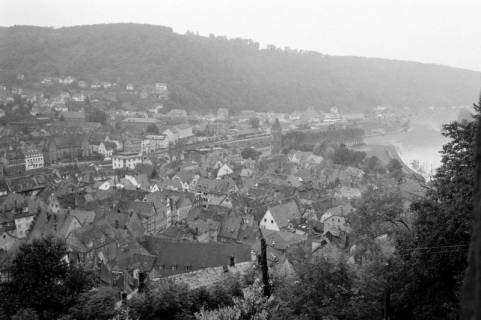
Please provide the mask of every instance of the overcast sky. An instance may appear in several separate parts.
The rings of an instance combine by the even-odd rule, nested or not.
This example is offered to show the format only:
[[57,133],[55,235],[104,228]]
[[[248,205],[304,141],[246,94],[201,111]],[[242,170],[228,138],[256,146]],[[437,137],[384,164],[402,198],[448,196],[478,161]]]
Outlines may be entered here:
[[0,25],[5,26],[19,25],[62,26],[117,22],[134,22],[170,26],[177,32],[184,33],[188,30],[205,35],[213,34],[254,39],[262,44],[273,44],[277,46],[317,51],[333,55],[350,55],[389,58],[443,64],[477,70],[481,70],[481,0],[265,0],[38,0],[0,0]]

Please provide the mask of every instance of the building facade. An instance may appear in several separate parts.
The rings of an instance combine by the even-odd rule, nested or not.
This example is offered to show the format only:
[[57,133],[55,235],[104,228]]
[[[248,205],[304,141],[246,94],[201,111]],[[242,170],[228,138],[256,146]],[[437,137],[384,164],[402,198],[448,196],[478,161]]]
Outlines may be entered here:
[[32,150],[25,152],[25,166],[27,171],[30,170],[42,168],[45,166],[44,157],[43,153],[38,150]]
[[136,165],[142,163],[142,157],[140,154],[136,153],[122,153],[112,156],[112,168],[115,169],[135,169]]

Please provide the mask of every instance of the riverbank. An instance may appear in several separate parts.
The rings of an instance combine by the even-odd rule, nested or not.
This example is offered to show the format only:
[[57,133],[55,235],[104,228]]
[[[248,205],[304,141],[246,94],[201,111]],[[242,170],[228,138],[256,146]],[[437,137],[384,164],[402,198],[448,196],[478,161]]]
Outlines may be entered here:
[[[364,141],[367,146],[388,146],[391,154],[396,153],[396,158],[406,165],[411,170],[422,175],[427,179],[434,174],[436,170],[441,164],[441,154],[442,146],[448,142],[448,139],[441,135],[441,125],[433,125],[435,124],[426,125],[426,123],[414,123],[408,132],[398,132],[381,136],[367,137]],[[391,148],[395,148],[393,152]]]

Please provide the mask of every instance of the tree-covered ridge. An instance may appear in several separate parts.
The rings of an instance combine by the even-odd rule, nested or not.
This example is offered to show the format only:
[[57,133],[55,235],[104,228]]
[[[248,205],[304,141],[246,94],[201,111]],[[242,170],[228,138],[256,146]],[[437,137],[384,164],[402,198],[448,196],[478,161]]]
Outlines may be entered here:
[[189,109],[210,110],[219,108],[291,111],[312,106],[322,109],[337,106],[345,110],[362,110],[380,105],[419,107],[469,104],[479,82],[479,72],[411,62],[367,58],[330,56],[312,52],[276,48],[272,46],[260,50],[259,44],[251,40],[216,37],[202,37],[191,33],[184,35],[175,33],[169,28],[157,26],[129,24],[109,24],[55,29],[19,26],[0,29],[0,80],[5,81],[14,78],[18,72],[33,78],[56,75],[63,76],[70,75],[87,80],[102,80],[139,83],[168,82],[171,104]]

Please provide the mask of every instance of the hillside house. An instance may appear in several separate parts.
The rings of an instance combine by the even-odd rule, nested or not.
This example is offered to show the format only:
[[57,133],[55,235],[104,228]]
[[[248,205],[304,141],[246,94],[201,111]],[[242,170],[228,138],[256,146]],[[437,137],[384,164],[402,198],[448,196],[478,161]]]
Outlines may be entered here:
[[260,222],[261,229],[266,229],[275,231],[279,231],[283,229],[287,229],[292,222],[301,218],[301,214],[296,203],[293,201],[291,201],[286,203],[271,207],[268,208]]

